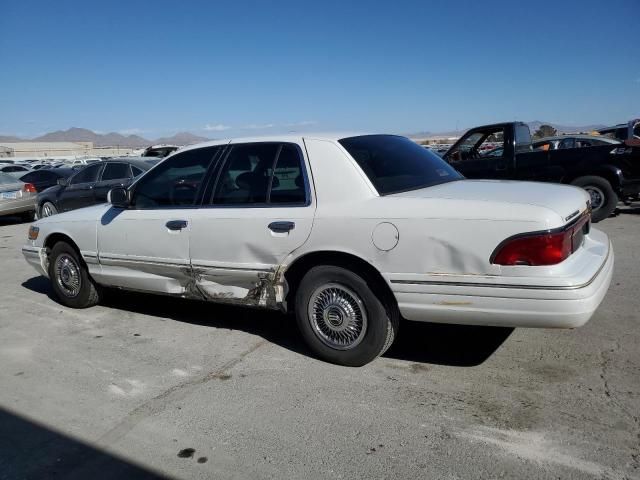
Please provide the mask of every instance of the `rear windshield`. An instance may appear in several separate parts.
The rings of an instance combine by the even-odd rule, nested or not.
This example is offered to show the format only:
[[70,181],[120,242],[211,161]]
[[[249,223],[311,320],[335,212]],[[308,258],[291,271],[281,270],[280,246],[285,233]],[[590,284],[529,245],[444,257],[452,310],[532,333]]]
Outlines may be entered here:
[[0,172],[0,185],[3,184],[13,184],[20,183],[16,178],[7,174]]
[[418,189],[453,181],[464,178],[441,158],[427,149],[404,137],[388,135],[369,135],[346,138],[339,141],[359,165],[375,187],[379,194],[384,195]]

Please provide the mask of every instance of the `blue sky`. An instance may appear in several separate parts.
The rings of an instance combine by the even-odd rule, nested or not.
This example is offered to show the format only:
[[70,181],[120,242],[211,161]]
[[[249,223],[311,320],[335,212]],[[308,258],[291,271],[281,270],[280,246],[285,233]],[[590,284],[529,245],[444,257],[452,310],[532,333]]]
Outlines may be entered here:
[[0,6],[0,106],[0,133],[32,136],[53,130],[79,126],[102,132],[119,131],[153,137],[184,130],[210,137],[306,130],[359,130],[403,133],[448,130],[509,119],[542,120],[571,125],[618,123],[640,115],[640,0],[561,0],[554,2],[523,2],[510,0],[357,2],[344,0],[227,2],[205,1],[55,1],[3,0]]

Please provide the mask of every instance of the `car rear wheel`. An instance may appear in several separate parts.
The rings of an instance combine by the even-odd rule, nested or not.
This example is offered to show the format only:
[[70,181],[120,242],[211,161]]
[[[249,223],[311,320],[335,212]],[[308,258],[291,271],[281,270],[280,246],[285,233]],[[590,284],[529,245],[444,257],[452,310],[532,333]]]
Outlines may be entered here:
[[585,176],[575,179],[572,183],[572,185],[578,186],[586,190],[589,194],[591,198],[592,216],[592,221],[596,223],[609,217],[616,209],[618,202],[618,197],[616,193],[613,189],[609,181],[604,178],[597,176]]
[[98,287],[90,276],[85,265],[81,260],[79,255],[73,247],[65,242],[59,242],[54,245],[49,256],[49,267],[48,271],[52,284],[53,290],[60,303],[70,308],[85,308],[96,305],[100,299],[100,291]]
[[346,366],[363,366],[385,352],[391,345],[397,333],[399,322],[399,315],[395,305],[385,305],[382,300],[375,295],[363,277],[349,270],[333,266],[320,266],[310,269],[303,278],[296,292],[295,305],[296,320],[303,337],[314,353],[324,360]]
[[48,201],[47,201],[42,204],[40,211],[40,218],[48,217],[54,215],[58,213],[57,209],[53,203]]

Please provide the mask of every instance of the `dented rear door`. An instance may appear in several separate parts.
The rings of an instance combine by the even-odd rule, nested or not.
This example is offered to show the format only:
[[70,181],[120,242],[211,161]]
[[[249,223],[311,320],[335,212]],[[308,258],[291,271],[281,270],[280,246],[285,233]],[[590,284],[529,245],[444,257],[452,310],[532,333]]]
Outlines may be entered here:
[[311,232],[315,209],[307,161],[302,144],[293,143],[257,142],[232,145],[219,165],[208,196],[199,210],[192,212],[190,252],[195,284],[198,294],[211,300],[274,308],[282,301],[282,292],[277,285],[278,268],[287,256],[305,243]]

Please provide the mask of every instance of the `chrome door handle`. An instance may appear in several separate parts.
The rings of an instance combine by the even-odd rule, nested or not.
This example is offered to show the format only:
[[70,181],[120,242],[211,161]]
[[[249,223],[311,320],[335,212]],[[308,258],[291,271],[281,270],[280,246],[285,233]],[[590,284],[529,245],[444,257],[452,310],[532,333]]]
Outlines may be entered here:
[[287,233],[295,228],[295,223],[290,221],[276,221],[278,222],[273,222],[268,225],[268,228],[272,231],[276,233]]
[[170,230],[175,231],[183,230],[187,227],[188,223],[186,220],[171,220],[166,223],[166,227]]

